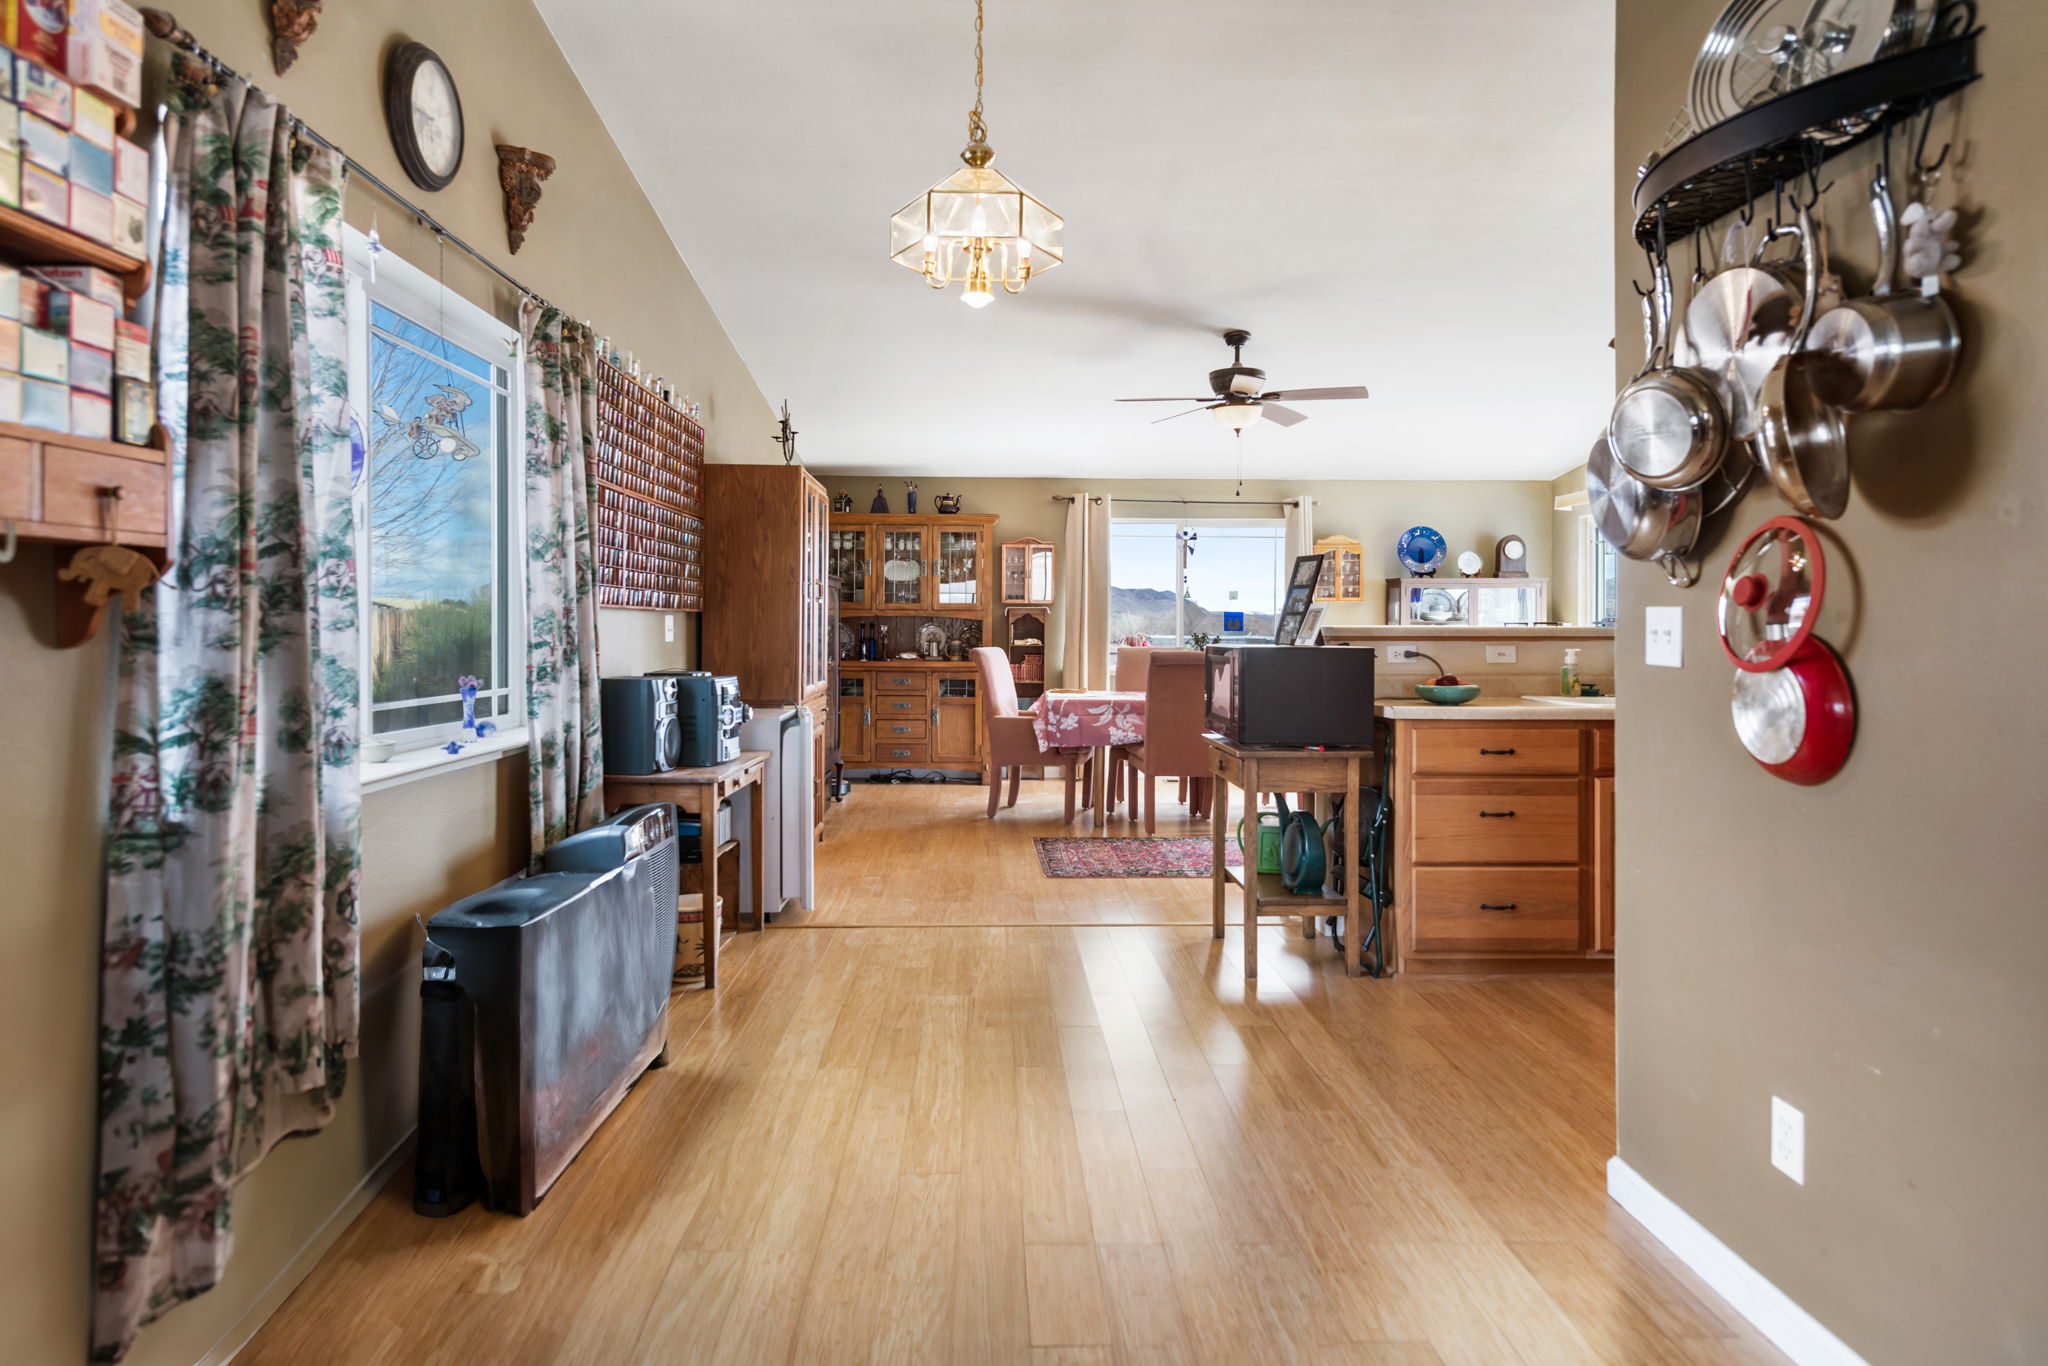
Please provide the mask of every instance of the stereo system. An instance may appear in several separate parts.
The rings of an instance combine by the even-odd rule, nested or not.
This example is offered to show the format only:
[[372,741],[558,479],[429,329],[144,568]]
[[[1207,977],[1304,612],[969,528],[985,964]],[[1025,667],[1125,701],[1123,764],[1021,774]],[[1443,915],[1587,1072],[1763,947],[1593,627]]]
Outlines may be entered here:
[[679,768],[712,766],[739,757],[739,728],[752,712],[740,699],[738,679],[699,671],[666,671],[640,676],[601,679],[602,729],[606,772],[621,775],[647,775]]

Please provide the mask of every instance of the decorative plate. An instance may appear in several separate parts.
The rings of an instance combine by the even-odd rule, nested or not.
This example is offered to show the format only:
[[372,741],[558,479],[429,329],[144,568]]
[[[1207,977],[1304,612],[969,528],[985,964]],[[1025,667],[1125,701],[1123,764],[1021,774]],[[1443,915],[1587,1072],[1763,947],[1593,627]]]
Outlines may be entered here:
[[890,560],[885,562],[881,576],[887,581],[899,583],[913,581],[921,577],[921,568],[917,562],[906,560]]
[[1411,574],[1425,576],[1433,574],[1443,562],[1447,553],[1447,544],[1444,537],[1433,528],[1419,525],[1404,531],[1397,544],[1397,555],[1401,563]]

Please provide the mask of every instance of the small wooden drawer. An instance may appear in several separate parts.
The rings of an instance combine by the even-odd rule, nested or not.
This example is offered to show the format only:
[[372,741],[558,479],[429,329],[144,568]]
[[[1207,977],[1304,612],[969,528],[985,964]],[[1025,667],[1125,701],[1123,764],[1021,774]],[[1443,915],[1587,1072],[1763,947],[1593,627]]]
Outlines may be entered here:
[[929,690],[929,675],[920,672],[910,671],[878,671],[873,675],[875,691],[883,693],[906,693],[927,694]]
[[922,715],[915,719],[886,716],[875,720],[873,733],[877,744],[893,744],[908,741],[922,741],[929,738],[929,722]]
[[19,522],[41,522],[41,482],[37,473],[37,448],[29,442],[10,438],[0,438],[0,519]]
[[1471,726],[1426,722],[1409,726],[1414,771],[1420,774],[1476,775],[1577,774],[1581,769],[1580,728],[1572,725],[1538,726],[1483,725]]
[[1593,771],[1597,773],[1612,773],[1615,768],[1615,732],[1612,724],[1591,726],[1593,741]]
[[1417,952],[1576,952],[1581,946],[1580,873],[1574,868],[1480,867],[1434,867],[1415,870],[1412,942]]
[[1417,781],[1407,821],[1413,837],[1414,861],[1419,864],[1577,864],[1580,859],[1580,789],[1575,780],[1533,779],[1512,780],[1444,779]]
[[879,694],[873,699],[872,707],[879,725],[885,718],[904,716],[914,716],[928,719],[931,708],[930,702],[923,695]]
[[877,735],[873,748],[873,762],[879,767],[890,767],[910,765],[923,765],[929,762],[929,744],[921,740],[902,743],[889,743]]
[[137,460],[46,444],[43,459],[43,522],[55,525],[89,529],[101,535],[100,493],[118,487],[122,492],[116,512],[122,539],[132,544],[139,540],[161,545],[165,532],[168,469],[154,451]]

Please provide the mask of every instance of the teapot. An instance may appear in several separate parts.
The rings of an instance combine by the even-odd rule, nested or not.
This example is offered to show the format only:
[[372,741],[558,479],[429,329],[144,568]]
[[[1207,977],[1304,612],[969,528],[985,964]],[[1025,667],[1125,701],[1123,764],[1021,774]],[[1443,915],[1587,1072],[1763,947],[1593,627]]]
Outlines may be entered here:
[[963,495],[956,493],[941,493],[936,496],[935,503],[937,512],[941,514],[958,514],[961,509]]

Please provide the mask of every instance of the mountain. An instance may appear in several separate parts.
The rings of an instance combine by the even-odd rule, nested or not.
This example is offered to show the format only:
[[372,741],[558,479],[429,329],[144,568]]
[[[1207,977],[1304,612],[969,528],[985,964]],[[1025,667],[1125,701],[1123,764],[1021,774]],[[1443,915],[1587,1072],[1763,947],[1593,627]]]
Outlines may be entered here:
[[[1126,635],[1141,634],[1163,642],[1172,640],[1175,628],[1175,601],[1173,593],[1166,590],[1112,586],[1110,592],[1110,639],[1121,641]],[[1199,631],[1212,635],[1222,635],[1222,611],[1204,607],[1190,599],[1186,606],[1186,627],[1190,632]],[[1274,617],[1270,614],[1246,612],[1244,633],[1230,635],[1230,640],[1271,641],[1274,629]]]

